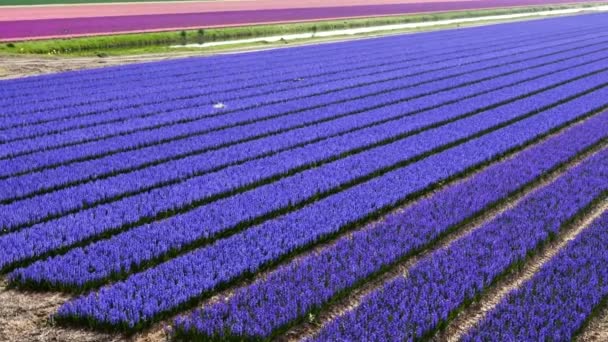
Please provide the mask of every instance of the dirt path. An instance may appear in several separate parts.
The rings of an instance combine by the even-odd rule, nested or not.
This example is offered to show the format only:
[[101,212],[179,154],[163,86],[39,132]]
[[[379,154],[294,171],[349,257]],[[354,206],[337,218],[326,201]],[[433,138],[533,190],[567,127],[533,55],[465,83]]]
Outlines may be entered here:
[[582,334],[575,339],[576,341],[581,342],[603,342],[608,341],[608,304],[589,322],[589,325],[583,330]]
[[5,281],[0,281],[0,341],[50,341],[111,342],[125,340],[120,337],[79,330],[58,327],[49,322],[49,316],[63,303],[70,298],[66,295],[43,293],[30,293],[6,289]]
[[51,56],[47,57],[29,56],[25,55],[19,56],[0,56],[0,79],[9,79],[37,75],[74,70],[97,68],[118,65],[165,60],[184,57],[209,55],[211,53],[205,52],[191,51],[193,52],[177,52],[128,56],[115,56],[102,58],[98,57],[55,57]]
[[49,319],[61,305],[72,297],[61,293],[37,292],[25,292],[7,288],[5,279],[0,279],[0,341],[13,341],[46,342],[50,341],[65,342],[158,342],[168,341],[164,331],[162,323],[157,324],[148,330],[128,338],[119,334],[110,334],[87,330],[59,326],[54,324]]

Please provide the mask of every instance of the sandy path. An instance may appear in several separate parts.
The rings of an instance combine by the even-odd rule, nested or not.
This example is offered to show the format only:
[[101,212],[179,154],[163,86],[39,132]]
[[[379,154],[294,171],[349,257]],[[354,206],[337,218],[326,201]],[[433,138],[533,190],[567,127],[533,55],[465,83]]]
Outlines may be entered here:
[[100,16],[85,18],[76,18],[0,21],[0,40],[17,40],[90,35],[148,31],[157,31],[190,28],[202,28],[262,24],[284,22],[294,22],[362,17],[464,10],[553,4],[594,2],[587,0],[483,0],[472,1],[468,0],[388,4],[378,3],[389,0],[378,0],[370,4],[357,6],[338,6],[334,3],[330,3],[332,7],[308,7],[273,9],[261,9],[260,4],[256,4],[257,10],[213,11],[169,14],[110,16]]
[[[435,2],[439,0],[339,0],[331,2],[323,0],[303,0],[295,1],[273,0],[222,0],[216,1],[167,2],[149,3],[132,3],[59,5],[37,6],[17,6],[3,7],[0,12],[0,21],[31,20],[65,18],[76,18],[110,16],[146,15],[161,14],[172,14],[202,12],[238,11],[247,10],[297,8],[314,8],[336,6],[350,6],[409,3],[426,3]],[[444,2],[463,1],[463,0],[440,0]],[[474,2],[479,0],[464,0]]]
[[108,66],[164,60],[182,57],[197,56],[203,56],[209,54],[204,52],[180,52],[153,54],[126,56],[115,56],[103,58],[95,57],[84,57],[68,58],[64,57],[14,56],[0,56],[0,79],[9,79],[30,76],[52,73],[75,70],[104,67]]
[[574,340],[581,342],[603,342],[608,341],[608,304],[601,309],[595,317],[591,319],[588,326],[584,328],[582,334]]
[[70,298],[64,294],[32,293],[23,292],[7,289],[4,282],[0,280],[0,326],[0,341],[80,341],[85,342],[92,341],[106,342],[121,341],[120,337],[79,330],[62,328],[52,325],[49,321],[49,316],[56,311],[59,306]]
[[156,324],[150,329],[129,337],[119,334],[111,334],[82,329],[59,326],[48,319],[64,303],[72,297],[63,293],[31,292],[19,291],[7,288],[5,281],[0,278],[0,341],[21,341],[38,342],[57,341],[92,342],[158,342],[167,341],[167,337],[161,324]]

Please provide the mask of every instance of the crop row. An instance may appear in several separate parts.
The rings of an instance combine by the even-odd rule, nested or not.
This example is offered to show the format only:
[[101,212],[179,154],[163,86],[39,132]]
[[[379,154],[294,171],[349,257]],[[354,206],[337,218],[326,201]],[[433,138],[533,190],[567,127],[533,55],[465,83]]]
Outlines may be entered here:
[[[300,68],[293,68],[292,73],[299,73],[285,79],[285,73],[274,73],[269,79],[267,90],[263,92],[263,87],[256,86],[256,83],[252,83],[253,87],[246,86],[247,82],[239,82],[234,90],[226,97],[214,95],[216,92],[222,94],[229,89],[223,87],[235,87],[234,83],[213,84],[211,92],[199,86],[190,85],[186,91],[174,88],[166,92],[159,99],[159,94],[148,94],[133,99],[140,102],[135,103],[120,101],[104,101],[100,106],[87,107],[85,111],[78,110],[78,108],[67,108],[71,113],[63,110],[53,116],[43,113],[26,117],[27,121],[22,121],[21,117],[15,117],[13,125],[17,127],[38,122],[53,122],[53,120],[64,120],[105,113],[111,110],[128,109],[132,107],[145,108],[150,107],[157,112],[161,112],[166,109],[162,107],[158,110],[152,105],[161,104],[169,101],[176,102],[179,108],[188,107],[184,104],[193,103],[200,105],[211,105],[215,101],[225,101],[242,99],[255,96],[258,89],[262,90],[259,94],[271,94],[273,89],[278,92],[281,88],[276,88],[277,84],[282,86],[280,81],[285,80],[292,84],[287,87],[282,87],[286,90],[304,88],[309,88],[321,82],[344,80],[354,77],[370,76],[391,70],[404,70],[401,64],[409,63],[413,66],[432,65],[430,64],[443,61],[437,53],[427,55],[423,53],[413,58],[404,58],[400,54],[379,56],[388,59],[387,63],[375,63],[368,58],[361,61],[359,66],[354,60],[352,64],[346,65],[338,63],[333,71],[324,76],[322,72],[319,79],[314,78],[320,73],[312,69],[311,74],[307,74]],[[450,56],[456,58],[462,58],[470,55],[470,50],[461,50],[452,51],[444,51]],[[257,81],[259,86],[260,79],[256,78],[252,82]],[[148,101],[139,101],[149,96]],[[174,100],[190,100],[180,102]],[[294,80],[294,77],[300,79],[300,81]],[[162,98],[167,94],[168,98]],[[127,113],[133,115],[132,111]]]
[[[605,71],[569,82],[545,92],[540,96],[527,97],[454,122],[450,122],[416,134],[415,121],[410,123],[392,122],[386,127],[380,126],[363,134],[344,135],[327,145],[320,144],[307,146],[205,175],[165,189],[159,189],[86,210],[0,237],[0,267],[73,245],[102,234],[155,217],[184,208],[196,207],[185,213],[135,228],[124,235],[155,235],[165,243],[152,238],[128,249],[128,254],[121,263],[104,262],[86,277],[72,280],[77,283],[105,277],[126,267],[121,265],[138,265],[147,259],[131,262],[129,258],[141,258],[133,250],[140,247],[148,258],[233,230],[249,222],[315,199],[321,194],[331,194],[393,168],[401,167],[435,152],[518,121],[534,121],[536,116],[544,117],[569,104],[560,103],[575,99],[572,103],[579,103],[592,95],[584,95],[600,87],[599,94],[604,94]],[[347,152],[353,144],[369,145],[370,149],[342,155],[340,149]],[[563,121],[575,113],[559,116]],[[11,217],[21,218],[9,210]],[[114,240],[121,240],[123,236],[118,236]],[[580,108],[576,113],[582,115]],[[542,110],[548,111],[537,115]]]
[[[372,143],[410,132],[449,122],[480,111],[480,104],[491,105],[515,99],[526,94],[529,89],[543,89],[568,80],[577,72],[582,73],[595,70],[605,62],[592,60],[590,64],[579,67],[571,67],[567,64],[553,64],[550,72],[542,68],[523,73],[490,80],[446,95],[438,94],[431,98],[422,98],[400,106],[389,106],[358,115],[358,121],[351,117],[327,123],[330,134],[336,134],[335,130],[351,132],[332,139],[327,139],[296,149],[286,151],[280,156],[268,156],[257,161],[253,160],[232,168],[226,169],[224,173],[233,174],[235,168],[249,168],[256,163],[269,165],[282,163],[278,158],[306,152],[307,157],[314,158],[320,154],[322,158],[310,160],[316,163],[328,157],[327,151],[346,153],[350,150],[365,148],[370,136],[377,138]],[[207,153],[107,179],[97,181],[2,206],[11,216],[6,215],[3,227],[8,229],[51,216],[57,217],[114,198],[122,198],[126,194],[137,194],[139,189],[149,190],[162,185],[187,181],[183,186],[191,189],[203,175],[180,180],[179,176],[203,173],[196,169],[211,170],[217,167]],[[489,85],[503,87],[528,76],[533,77],[543,76],[533,81],[517,84],[519,93],[507,87],[502,90],[460,101],[457,105],[451,105],[457,110],[449,111],[450,107],[436,108],[422,115],[399,117],[404,109],[415,110],[417,106],[428,106],[433,99],[452,101],[460,97],[466,97],[469,91],[484,92]],[[286,140],[284,135],[272,136],[257,143],[267,149],[271,145],[280,150],[286,144],[301,144],[306,137],[318,138],[323,132],[318,125],[291,133],[292,139]],[[220,161],[225,161],[227,157],[234,157],[235,152],[248,159],[253,155],[255,143],[251,143],[231,149],[232,154],[228,155],[226,149],[210,152],[220,156]],[[23,183],[13,182],[10,178],[5,186],[12,195],[28,189]],[[353,131],[353,124],[369,126],[369,120],[382,123],[363,130]],[[589,63],[583,58],[569,63]],[[349,145],[343,145],[348,140],[353,142]],[[298,161],[303,164],[306,158],[302,158]],[[21,221],[7,221],[13,218]],[[393,120],[384,123],[389,117]],[[30,183],[38,186],[40,182]]]
[[[193,113],[188,113],[185,109],[203,108],[202,110],[211,108],[214,103],[229,103],[231,109],[214,112],[225,114],[239,110],[233,107],[235,101],[270,94],[275,98],[279,92],[289,91],[300,96],[303,88],[319,87],[317,80],[296,81],[292,80],[290,85],[281,89],[272,89],[268,92],[260,92],[261,88],[257,87],[244,97],[242,92],[230,92],[230,98],[214,98],[209,100],[201,101],[198,97],[182,96],[165,101],[155,96],[155,102],[142,109],[141,106],[128,106],[124,108],[116,107],[116,102],[104,102],[110,109],[111,113],[90,111],[73,117],[64,118],[57,112],[58,118],[49,118],[48,115],[41,120],[31,115],[26,117],[29,123],[8,124],[2,133],[4,143],[14,143],[3,148],[10,151],[12,145],[21,146],[16,142],[36,138],[44,138],[48,135],[62,134],[62,136],[47,138],[52,142],[58,139],[62,142],[61,147],[69,142],[84,141],[82,136],[87,136],[86,142],[109,135],[122,134],[160,125],[174,123],[187,118],[192,118]],[[340,73],[340,77],[336,79],[320,79],[325,89],[336,89],[336,85],[328,84],[331,82],[339,84],[354,84],[354,76],[347,73]],[[481,59],[480,50],[473,54],[474,58],[463,58],[455,61],[451,57],[448,64],[444,60],[448,57],[443,53],[440,65],[447,65],[443,70],[451,65],[460,65],[477,61]],[[404,67],[397,67],[389,62],[389,67],[375,68],[371,72],[361,75],[357,75],[358,79],[364,76],[373,76],[375,80],[378,74],[387,74],[391,72],[403,72]],[[404,76],[417,76],[418,72],[410,72],[421,65],[431,65],[435,62],[424,59],[424,63],[417,64],[407,63],[408,73]],[[28,143],[30,149],[34,146],[49,147],[38,139]],[[290,98],[284,97],[276,99],[282,101]],[[74,134],[82,140],[74,140]],[[370,77],[366,77],[361,79],[369,81]],[[306,86],[299,83],[311,83]],[[196,87],[194,91],[202,91]],[[545,36],[543,42],[549,38]],[[345,83],[345,79],[352,83]],[[204,114],[205,117],[212,114]],[[510,51],[513,47],[506,49]],[[71,140],[67,139],[72,136]]]
[[551,340],[555,341],[570,340],[597,306],[608,296],[608,245],[608,211],[596,220],[552,259],[530,280],[519,289],[509,294],[465,339],[469,341],[483,341],[494,339],[515,341],[532,340]]
[[[154,146],[164,143],[182,141],[190,137],[198,137],[204,134],[212,141],[207,143],[209,148],[218,145],[213,135],[209,135],[209,129],[201,131],[200,125],[191,125],[183,124],[181,128],[165,129],[166,137],[161,136],[159,141],[159,131],[146,131],[139,134],[122,137],[108,141],[105,145],[100,142],[94,144],[80,145],[69,148],[30,155],[1,162],[5,169],[3,173],[22,172],[26,169],[39,167],[46,168],[77,160],[88,160],[111,154],[137,149],[147,146]],[[263,132],[256,132],[257,136],[280,132],[286,127],[293,127],[295,118],[291,115],[283,113],[269,117],[255,118],[261,115],[258,111],[250,110],[244,119],[249,121],[252,125],[241,126],[242,122],[235,118],[230,118],[237,121],[238,126],[232,128],[237,131],[244,128],[251,128],[253,124],[262,126]],[[325,112],[322,107],[315,110],[320,117],[314,115],[310,118],[302,113],[298,116],[304,116],[304,120],[295,123],[296,127],[299,125],[308,124],[336,116],[334,112]],[[366,105],[361,100],[353,101],[349,105],[358,105],[358,107],[348,107],[353,115],[364,110],[359,107]],[[426,85],[432,90],[425,93],[423,87],[411,91],[418,94],[413,96],[422,96],[438,89],[432,89],[432,85]],[[218,131],[216,127],[212,129],[217,134],[235,133],[228,129],[222,129]],[[406,102],[402,98],[398,97],[392,101],[397,103]],[[218,118],[210,122],[216,124],[226,119]],[[446,90],[453,89],[463,85],[449,86]],[[270,124],[284,124],[278,128]],[[274,121],[268,120],[274,117]],[[395,95],[395,92],[388,95]],[[347,112],[342,115],[350,114]],[[348,102],[345,98],[344,102]]]
[[[451,315],[472,300],[513,266],[522,262],[541,245],[563,229],[580,213],[599,199],[603,199],[608,193],[608,149],[604,149],[569,171],[552,183],[527,197],[513,208],[501,214],[463,238],[425,258],[408,270],[407,274],[390,281],[367,296],[358,307],[325,326],[315,340],[319,341],[338,340],[412,340],[426,337],[442,324],[450,319]],[[67,306],[64,315],[73,307]]]
[[[0,194],[0,201],[5,203],[20,198],[29,197],[83,183],[89,180],[107,178],[114,174],[128,173],[112,182],[122,179],[123,185],[126,179],[135,177],[139,180],[137,189],[147,189],[177,179],[176,174],[190,178],[217,168],[221,165],[230,165],[323,139],[327,139],[343,134],[407,116],[419,114],[474,97],[478,97],[511,86],[519,86],[525,82],[533,80],[594,62],[593,58],[601,56],[594,52],[584,56],[583,52],[577,55],[560,55],[553,59],[542,59],[509,72],[505,75],[460,88],[455,91],[434,93],[407,102],[407,111],[403,112],[403,105],[394,105],[350,115],[338,115],[318,123],[277,133],[255,140],[227,146],[216,150],[203,153],[205,144],[201,140],[190,139],[182,144],[168,144],[173,148],[140,149],[126,154],[120,154],[100,159],[7,179],[0,182],[6,192]],[[141,169],[148,164],[158,166],[129,174],[128,171]],[[487,100],[487,104],[498,103],[493,99],[502,99],[496,92],[493,98]],[[128,185],[124,185],[122,193],[127,193],[136,189]],[[231,138],[239,140],[239,135],[235,132],[229,131]],[[104,199],[117,195],[116,190],[113,195],[104,195]],[[215,163],[218,157],[222,159],[222,163]],[[450,111],[456,116],[460,111]],[[206,160],[202,165],[198,160]],[[146,174],[138,178],[137,174]],[[87,199],[87,203],[95,202]],[[461,104],[466,107],[466,101]],[[483,99],[479,103],[486,103]]]
[[[127,83],[151,87],[178,79],[183,82],[187,77],[205,70],[202,80],[207,79],[211,82],[248,74],[253,70],[260,72],[262,76],[267,76],[274,71],[283,72],[282,67],[288,68],[298,64],[303,67],[323,65],[327,61],[331,62],[336,56],[348,53],[349,58],[353,58],[352,49],[356,49],[363,53],[367,50],[376,52],[403,44],[411,46],[423,42],[427,44],[435,39],[446,40],[449,47],[453,37],[456,42],[466,37],[492,37],[499,34],[506,38],[513,36],[530,36],[531,28],[542,29],[547,27],[532,22],[519,24],[511,28],[498,27],[481,29],[473,29],[407,36],[368,40],[347,44],[337,44],[253,53],[236,56],[225,56],[221,58],[191,59],[181,59],[177,61],[169,61],[154,64],[158,77],[150,79],[145,71],[149,68],[149,64],[104,68],[102,73],[98,70],[79,71],[60,75],[52,75],[11,82],[2,88],[7,90],[5,95],[19,95],[14,99],[5,99],[7,105],[24,104],[16,101],[22,98],[26,101],[38,101],[49,97],[40,91],[42,81],[50,87],[44,90],[56,89],[59,97],[62,91],[64,95],[73,88],[88,96],[115,87]],[[580,29],[581,24],[567,23],[563,21],[562,26],[564,30]],[[29,92],[24,83],[30,83],[35,86]],[[592,26],[586,24],[581,27],[587,28]],[[22,92],[14,94],[15,90]],[[602,23],[595,21],[596,25]],[[72,92],[67,94],[75,96]]]
[[[543,44],[531,48],[528,44],[520,49],[510,50],[506,53],[492,54],[485,56],[475,55],[466,59],[439,63],[429,66],[406,68],[399,73],[394,71],[366,77],[345,80],[334,83],[326,82],[314,87],[294,89],[264,97],[254,97],[237,100],[228,104],[229,108],[214,108],[209,104],[202,104],[196,99],[163,103],[154,106],[154,113],[164,113],[160,116],[147,114],[142,118],[134,118],[120,124],[114,122],[39,137],[0,145],[0,159],[4,159],[56,150],[68,147],[77,148],[84,144],[95,146],[111,144],[118,140],[131,138],[152,133],[167,138],[184,134],[201,134],[251,123],[258,121],[345,103],[353,99],[363,99],[383,94],[425,86],[419,93],[438,82],[443,82],[445,88],[452,84],[447,81],[458,77],[463,83],[478,76],[478,74],[497,72],[493,69],[505,69],[514,64],[536,57],[553,55],[562,52],[565,43],[569,51],[603,43],[602,35],[595,34],[590,37],[578,37],[574,39]],[[557,52],[545,51],[550,47],[558,48]],[[166,135],[175,129],[178,134]],[[188,130],[183,129],[191,126],[197,127]],[[125,115],[120,110],[118,115]],[[134,107],[131,111],[139,111]]]
[[[164,83],[168,80],[179,79],[202,69],[207,71],[207,78],[212,81],[220,77],[246,74],[251,70],[261,70],[273,66],[277,66],[277,61],[281,61],[285,66],[300,63],[304,66],[317,64],[321,64],[328,57],[344,54],[345,50],[355,46],[363,50],[389,46],[386,41],[399,42],[406,40],[416,43],[422,41],[423,37],[415,37],[386,37],[381,39],[364,40],[350,44],[339,44],[319,45],[314,48],[300,47],[293,49],[282,49],[230,56],[199,58],[183,58],[156,63],[139,63],[135,65],[112,66],[107,68],[99,69],[81,70],[55,75],[47,75],[10,81],[4,88],[7,92],[11,90],[24,90],[22,97],[29,95],[35,96],[41,94],[35,90],[42,88],[39,82],[43,81],[51,86],[57,87],[62,90],[74,89],[79,83],[83,84],[83,89],[88,90],[94,85],[99,85],[104,89],[113,86],[118,82],[154,82],[144,84],[151,86]],[[158,71],[159,78],[151,79],[145,75],[152,64]],[[463,36],[457,32],[445,34],[446,38]],[[312,56],[316,56],[320,58],[317,62]],[[29,83],[34,87],[29,87],[24,84]]]
[[494,164],[467,179],[417,202],[406,208],[385,218],[378,224],[339,240],[329,247],[280,268],[261,280],[239,290],[228,299],[198,311],[188,318],[180,318],[176,325],[181,335],[198,335],[220,339],[232,336],[264,338],[329,302],[342,293],[398,261],[430,245],[440,237],[454,230],[485,209],[506,198],[601,141],[605,141],[608,133],[602,129],[608,122],[608,113],[603,113],[587,121],[501,162]]
[[[81,294],[63,305],[54,317],[59,322],[134,331],[196,305],[227,287],[240,286],[230,294],[176,320],[174,333],[183,340],[263,340],[275,338],[293,326],[351,296],[413,256],[425,252],[405,273],[371,289],[352,310],[333,319],[312,340],[402,340],[427,338],[550,239],[589,213],[589,208],[608,196],[608,41],[604,14],[465,29],[207,58],[197,58],[37,77],[0,83],[0,136],[0,273],[7,273],[10,287],[61,290]],[[513,292],[467,338],[483,339],[484,328],[503,330],[505,339],[525,336],[570,337],[602,299],[607,300],[602,258],[592,256],[603,241],[598,241],[562,274],[563,256],[593,239],[582,235],[521,289]],[[525,318],[535,323],[525,328],[506,322],[529,302],[533,307]],[[441,241],[464,228],[468,232],[444,247]],[[542,327],[543,310],[557,319]],[[571,294],[582,286],[586,292],[576,299]],[[553,296],[559,300],[549,305],[542,303]],[[468,226],[475,218],[485,222]]]
[[[103,97],[94,101],[99,105],[89,106],[91,96],[87,97],[89,102],[80,106],[58,98],[57,102],[62,106],[48,108],[56,113],[51,117],[44,113],[13,118],[13,124],[3,127],[16,127],[11,130],[4,129],[4,141],[42,134],[91,125],[95,123],[124,120],[133,116],[154,115],[153,113],[162,112],[163,108],[156,109],[152,105],[170,101],[182,108],[196,100],[199,107],[205,104],[210,105],[217,102],[230,103],[234,100],[267,94],[292,88],[305,88],[314,86],[321,82],[335,81],[377,73],[382,70],[403,70],[402,64],[414,61],[425,61],[419,64],[429,64],[443,56],[444,61],[463,57],[482,46],[487,53],[493,45],[500,49],[515,48],[514,44],[502,41],[495,44],[481,43],[476,47],[471,41],[466,50],[450,51],[448,45],[441,52],[425,55],[422,51],[414,54],[415,58],[405,58],[401,55],[394,53],[387,56],[375,56],[379,63],[372,63],[369,58],[358,64],[353,61],[347,65],[341,64],[330,70],[319,71],[313,70],[308,72],[301,67],[292,69],[288,72],[278,72],[262,80],[258,77],[249,82],[222,80],[226,83],[203,86],[195,82],[180,82],[179,86],[167,84],[168,90],[157,87],[142,96],[138,96],[126,102],[111,96],[111,92],[104,92]],[[544,35],[545,39],[561,37],[582,36],[580,32],[566,34],[562,33]],[[94,114],[106,114],[111,111],[122,111],[121,115],[113,115],[107,119],[98,115],[90,117]],[[530,39],[516,42],[519,45],[527,44],[534,47],[535,42]],[[88,124],[71,121],[86,116]],[[142,108],[152,108],[153,111],[135,111],[133,107]],[[48,124],[41,126],[23,126],[35,122]],[[132,92],[141,92],[139,87],[133,87]],[[128,91],[120,90],[120,94],[124,97]],[[44,130],[45,126],[51,126],[53,130]],[[24,128],[25,132],[20,132],[17,128]],[[26,104],[26,108],[36,106]],[[418,64],[411,63],[413,67]]]
[[[211,99],[224,102],[256,94],[263,94],[291,87],[298,88],[316,85],[319,77],[326,82],[335,79],[322,76],[335,76],[337,80],[366,74],[366,70],[383,67],[400,70],[400,64],[425,61],[431,62],[442,55],[446,58],[461,58],[480,48],[488,52],[491,47],[503,48],[507,46],[529,42],[533,44],[538,38],[538,33],[530,34],[531,38],[517,37],[504,38],[504,41],[491,43],[486,35],[468,40],[466,45],[459,40],[446,43],[430,42],[415,52],[404,50],[399,44],[369,50],[365,49],[350,58],[348,65],[341,58],[317,56],[313,64],[298,64],[296,69],[292,63],[286,64],[281,60],[281,64],[267,70],[251,70],[245,79],[226,76],[222,77],[222,83],[200,81],[205,75],[197,75],[191,79],[177,78],[152,87],[151,91],[141,94],[141,88],[145,83],[129,89],[121,89],[113,90],[109,87],[102,88],[104,92],[97,94],[82,94],[70,101],[60,97],[49,101],[34,103],[22,103],[6,109],[2,116],[9,116],[35,113],[37,117],[46,116],[44,112],[61,110],[63,114],[81,115],[85,113],[124,109],[131,107],[193,97],[200,97],[208,103]],[[597,30],[597,25],[590,28],[565,33],[551,34],[547,33],[548,38],[567,37]],[[52,92],[48,96],[57,95]],[[280,67],[284,65],[285,71]]]
[[[61,311],[63,316],[76,315],[75,319],[93,320],[103,324],[121,324],[125,327],[133,327],[150,320],[161,314],[175,309],[224,283],[249,273],[255,273],[259,268],[277,261],[297,250],[305,248],[358,222],[394,206],[439,182],[449,179],[496,158],[545,134],[595,111],[597,105],[606,106],[601,90],[598,96],[582,97],[541,113],[449,148],[407,166],[389,170],[369,180],[307,205],[296,211],[272,219],[208,246],[178,257],[69,303]],[[73,278],[78,285],[97,273],[96,267],[108,269],[99,259],[114,260],[124,267],[132,267],[126,263],[142,260],[154,252],[163,252],[163,242],[175,237],[183,241],[181,236],[171,234],[194,234],[193,230],[207,224],[182,222],[181,232],[156,230],[150,225],[138,238],[130,231],[112,239],[88,246],[89,250],[75,249],[62,256],[35,263],[28,267],[11,273],[11,281],[24,282],[42,280],[69,283],[66,279]],[[126,237],[134,238],[127,244],[131,255],[125,255]],[[248,208],[252,203],[243,203],[238,211]],[[139,243],[146,243],[147,250],[139,249]],[[332,179],[340,174],[327,174],[327,179]],[[273,193],[283,195],[289,192],[283,191]],[[121,255],[120,260],[112,258]]]

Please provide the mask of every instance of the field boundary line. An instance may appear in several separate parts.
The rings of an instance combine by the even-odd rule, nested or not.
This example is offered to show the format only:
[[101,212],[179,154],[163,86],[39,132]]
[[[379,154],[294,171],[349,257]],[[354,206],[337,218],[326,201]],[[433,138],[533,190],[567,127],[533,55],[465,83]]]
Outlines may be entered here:
[[506,20],[533,17],[550,17],[563,15],[576,14],[583,12],[601,12],[608,11],[608,6],[593,6],[595,7],[578,8],[547,11],[487,16],[471,18],[466,18],[442,20],[427,22],[384,25],[360,28],[329,31],[324,31],[313,33],[303,33],[295,34],[260,37],[248,39],[214,42],[199,44],[172,45],[171,48],[187,47],[188,48],[202,48],[227,45],[260,42],[275,42],[283,40],[295,40],[322,37],[345,36],[386,31],[391,31],[447,25],[485,21]]
[[[582,32],[593,31],[597,31],[597,27],[603,27],[603,25],[590,25],[592,26],[575,29],[569,29],[558,34],[556,36],[575,34]],[[203,78],[197,77],[198,80],[208,80],[212,81],[227,76],[232,76],[247,75],[251,72],[241,70],[240,71],[228,74],[218,75]],[[327,57],[334,55],[335,51],[339,51],[347,49],[343,45],[351,41],[343,41],[335,44],[340,46],[334,49],[334,48],[323,50],[328,52]],[[29,87],[26,89],[32,89],[32,92],[20,95],[20,98],[26,98],[30,95],[36,94],[40,89],[40,85],[33,87]],[[358,46],[358,50],[367,47],[372,47],[381,43],[381,42],[371,40],[362,46]],[[526,33],[518,36],[520,38],[525,37],[525,40],[531,40],[537,37],[533,34]],[[173,75],[167,75],[166,78],[178,76],[180,77],[190,74],[181,72]],[[297,55],[297,57],[286,59],[289,63],[296,62],[302,57]],[[166,70],[179,70],[182,68],[174,67],[175,61],[167,61],[173,65]],[[130,68],[139,70],[144,68],[145,64],[139,64],[141,65],[131,66]],[[143,71],[139,71],[134,74],[127,74],[131,77],[141,76],[142,78]],[[454,50],[457,51],[465,51],[467,50],[465,45],[456,45],[451,48],[466,48],[463,50]],[[97,89],[100,85],[94,84],[85,89]],[[105,80],[110,83],[116,82],[114,79],[108,78],[101,78]],[[303,64],[306,65],[314,65],[315,61]],[[99,80],[100,78],[92,78],[87,81],[92,81]],[[491,37],[488,36],[486,43],[491,42]],[[37,79],[32,79],[34,84],[38,84]],[[455,30],[453,36],[460,36]],[[258,63],[252,58],[252,65]],[[500,44],[492,44],[488,46],[500,46]],[[191,61],[188,61],[189,65],[195,63]],[[254,79],[257,77],[252,77],[244,80]],[[75,79],[77,75],[70,74],[69,76],[74,76]],[[59,82],[58,80],[54,79],[53,82]],[[67,96],[61,98],[68,98],[72,96]],[[434,49],[427,52],[430,52],[436,51]],[[485,35],[481,38],[486,39]],[[195,59],[195,57],[191,57],[190,59]],[[98,71],[103,69],[94,69]],[[239,67],[243,67],[243,65],[239,65]],[[69,84],[75,83],[74,81]],[[98,91],[93,94],[99,93]],[[397,38],[395,35],[393,38]],[[291,64],[287,64],[286,67]],[[64,79],[67,76],[63,76]],[[29,80],[28,78],[23,80]],[[136,81],[135,79],[130,81]],[[268,51],[272,50],[263,50]]]

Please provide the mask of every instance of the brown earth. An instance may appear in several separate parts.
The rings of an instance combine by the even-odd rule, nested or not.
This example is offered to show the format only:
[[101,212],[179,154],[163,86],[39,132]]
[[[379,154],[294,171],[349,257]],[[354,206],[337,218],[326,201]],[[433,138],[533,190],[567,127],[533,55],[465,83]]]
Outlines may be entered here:
[[593,318],[592,318],[587,327],[583,330],[582,334],[578,336],[575,340],[581,342],[603,342],[608,341],[608,305],[607,305]]
[[96,331],[59,326],[53,323],[51,317],[63,303],[70,299],[70,295],[60,293],[38,292],[26,292],[7,288],[5,279],[0,279],[0,341],[57,342],[160,342],[168,340],[161,323],[143,332],[130,337],[117,334],[101,333]]
[[30,76],[74,70],[86,69],[150,61],[157,61],[197,55],[204,55],[204,53],[195,51],[193,52],[177,52],[169,53],[126,56],[107,57],[103,58],[97,57],[60,57],[50,56],[46,57],[32,56],[0,56],[0,79],[9,79]]

